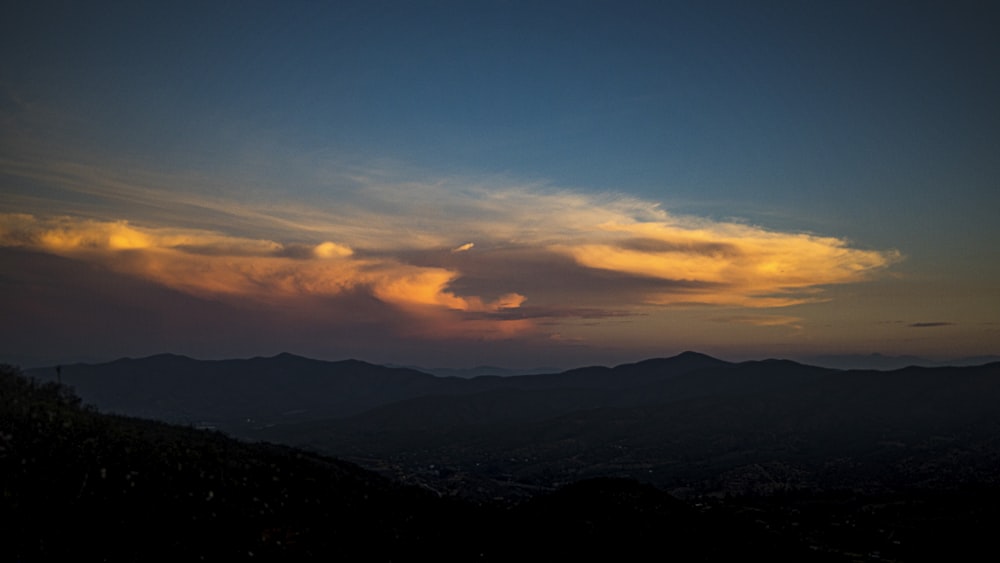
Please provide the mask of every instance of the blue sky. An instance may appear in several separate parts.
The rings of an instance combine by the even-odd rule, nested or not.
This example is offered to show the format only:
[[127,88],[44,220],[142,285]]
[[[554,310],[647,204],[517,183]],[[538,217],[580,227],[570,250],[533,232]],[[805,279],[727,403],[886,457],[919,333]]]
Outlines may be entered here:
[[[460,365],[474,363],[610,363],[693,348],[730,356],[884,352],[948,356],[997,353],[1000,330],[1000,232],[994,217],[1000,205],[999,17],[988,3],[830,2],[311,2],[111,3],[33,2],[10,6],[2,25],[3,75],[0,103],[4,281],[15,289],[0,304],[27,323],[8,339],[7,357],[116,356],[168,351],[215,357],[291,350],[315,356]],[[124,287],[117,297],[51,273],[84,266]],[[195,325],[260,327],[229,336],[185,338]],[[94,321],[78,304],[96,302],[125,316]],[[157,321],[158,331],[120,330],[144,319]],[[219,307],[209,322],[180,312]],[[169,312],[155,306],[160,291],[178,301]],[[68,311],[61,329],[42,310]],[[57,298],[40,295],[40,282],[61,288]],[[73,341],[82,326],[94,337],[84,345]]]

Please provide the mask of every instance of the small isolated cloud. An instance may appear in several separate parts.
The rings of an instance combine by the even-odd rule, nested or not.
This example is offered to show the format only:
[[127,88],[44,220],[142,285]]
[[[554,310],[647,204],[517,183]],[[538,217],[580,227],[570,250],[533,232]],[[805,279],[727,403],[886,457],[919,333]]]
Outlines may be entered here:
[[950,326],[956,324],[952,322],[938,321],[933,322],[917,322],[909,324],[908,327],[915,328],[928,328]]
[[327,241],[316,245],[313,249],[313,254],[319,258],[341,258],[351,256],[353,253],[352,249],[348,246]]
[[474,247],[474,243],[469,242],[456,247],[451,250],[452,253],[458,253],[468,251]]

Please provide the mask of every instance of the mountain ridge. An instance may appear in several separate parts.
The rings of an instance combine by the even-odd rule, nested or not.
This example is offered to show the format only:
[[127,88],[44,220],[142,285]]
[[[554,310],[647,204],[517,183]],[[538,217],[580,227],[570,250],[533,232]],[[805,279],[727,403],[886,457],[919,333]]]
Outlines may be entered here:
[[[838,373],[889,373],[906,370],[837,370],[780,359],[729,362],[688,350],[674,356],[654,358],[613,366],[587,366],[555,373],[509,376],[484,375],[471,378],[437,376],[409,368],[388,367],[355,359],[331,361],[313,359],[285,352],[273,356],[220,360],[199,360],[176,354],[159,354],[142,358],[121,358],[111,362],[94,364],[82,363],[26,370],[26,374],[44,381],[59,380],[74,387],[84,400],[110,412],[219,427],[239,433],[254,427],[309,420],[349,417],[393,403],[432,396],[468,395],[499,390],[589,389],[601,397],[595,402],[612,407],[616,400],[637,403],[643,394],[655,397],[668,392],[678,397],[711,392],[732,392],[760,385],[798,387],[801,377]],[[960,368],[911,368],[933,370]]]
[[[239,442],[221,434],[128,417],[111,416],[80,407],[78,399],[64,386],[28,380],[9,366],[0,366],[0,475],[0,512],[8,533],[0,551],[6,559],[21,561],[79,559],[113,561],[237,560],[302,561],[341,559],[356,561],[470,561],[520,561],[544,554],[556,557],[590,554],[637,557],[671,541],[671,552],[689,560],[728,561],[749,551],[770,560],[819,560],[794,538],[783,538],[744,518],[710,516],[656,488],[626,480],[604,479],[578,483],[516,505],[446,498],[426,488],[397,483],[350,463],[285,446]],[[709,540],[721,531],[731,537],[727,545],[711,545]]]

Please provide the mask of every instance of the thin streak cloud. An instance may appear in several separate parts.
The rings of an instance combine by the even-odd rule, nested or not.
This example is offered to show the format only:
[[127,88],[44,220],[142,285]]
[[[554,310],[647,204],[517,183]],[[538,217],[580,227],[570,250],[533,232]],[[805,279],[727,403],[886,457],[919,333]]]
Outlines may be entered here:
[[742,324],[759,327],[774,327],[785,326],[797,329],[801,329],[802,318],[791,316],[765,315],[735,315],[737,316],[719,317],[714,320],[719,322],[728,323]]

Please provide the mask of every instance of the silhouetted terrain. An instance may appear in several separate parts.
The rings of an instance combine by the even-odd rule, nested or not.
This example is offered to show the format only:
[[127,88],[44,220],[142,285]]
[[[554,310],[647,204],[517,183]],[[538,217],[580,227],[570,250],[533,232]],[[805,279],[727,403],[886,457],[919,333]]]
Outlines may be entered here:
[[[697,513],[696,530],[680,534],[698,539],[704,517],[722,517],[724,522],[757,522],[749,528],[722,524],[744,548],[786,555],[801,549],[834,560],[941,560],[986,544],[990,526],[1000,523],[1000,410],[1000,362],[980,366],[841,371],[778,360],[732,363],[691,353],[609,368],[590,367],[560,373],[506,377],[447,378],[358,362],[321,362],[288,355],[207,363],[171,355],[61,368],[61,377],[90,402],[105,410],[220,428],[244,439],[284,443],[358,463],[400,483],[418,485],[429,503],[453,497],[457,511],[494,507],[476,516],[496,530],[511,530],[507,517],[545,527],[552,538],[596,527],[617,538],[646,529],[637,521],[624,529],[563,499],[566,490],[598,494],[586,501],[624,510],[623,521],[649,512],[668,529],[682,529],[671,523]],[[37,377],[54,378],[55,369],[31,371]],[[515,527],[518,538],[538,532]],[[296,451],[295,456],[326,460]]]
[[3,430],[2,440],[3,508],[7,525],[3,550],[15,560],[52,560],[79,559],[88,553],[113,560],[181,559],[186,560],[243,558],[276,555],[300,557],[362,553],[387,558],[438,542],[462,552],[460,541],[445,542],[449,521],[443,504],[421,490],[401,487],[354,465],[278,446],[243,444],[218,433],[183,428],[152,421],[104,415],[80,408],[77,399],[55,384],[33,385],[6,370],[0,382]]
[[[587,477],[614,476],[637,478],[682,494],[731,493],[768,493],[784,489],[823,489],[846,486],[878,491],[925,483],[992,482],[1000,453],[996,438],[1000,424],[1000,362],[976,367],[910,368],[885,372],[866,370],[842,371],[777,360],[731,363],[690,352],[672,358],[656,359],[611,368],[589,367],[560,373],[511,377],[441,378],[408,369],[377,366],[358,361],[324,362],[287,355],[246,360],[202,361],[167,355],[95,365],[63,366],[60,377],[88,402],[106,411],[220,429],[242,438],[287,443],[346,458],[442,490],[491,496],[515,494],[510,485],[545,488]],[[54,378],[55,369],[29,371],[35,377]]]
[[[267,428],[260,435],[359,460],[372,459],[395,466],[399,475],[417,475],[460,490],[484,475],[505,486],[509,482],[545,487],[582,478],[610,475],[642,479],[681,494],[728,493],[732,494],[771,493],[787,489],[825,490],[834,487],[860,488],[870,492],[894,490],[902,486],[967,483],[995,483],[1000,462],[1000,411],[1000,363],[970,368],[912,368],[891,372],[840,372],[786,362],[772,361],[710,367],[681,373],[663,372],[659,379],[641,370],[634,379],[619,370],[621,378],[601,387],[503,389],[458,396],[431,396],[393,403],[350,418]],[[484,488],[490,494],[504,494],[492,487]]]
[[[666,371],[644,369],[645,363],[608,368],[600,367],[585,368],[554,374],[511,377],[485,376],[468,379],[453,377],[437,377],[406,368],[391,368],[354,360],[330,362],[309,359],[289,354],[243,360],[203,361],[170,354],[164,354],[141,359],[124,359],[102,364],[75,364],[61,367],[59,377],[87,402],[105,411],[181,423],[216,427],[237,433],[290,422],[343,417],[364,412],[372,408],[417,397],[467,394],[497,389],[561,389],[582,387],[597,390],[635,385],[646,380],[672,376],[700,366],[699,362],[726,363],[689,352],[666,361],[670,364]],[[55,368],[39,368],[26,371],[29,376],[48,381],[57,379]]]
[[[216,425],[231,430],[298,418],[342,416],[362,412],[371,407],[415,396],[433,393],[446,393],[461,384],[461,380],[440,378],[405,368],[388,368],[354,360],[326,362],[285,354],[273,357],[242,360],[200,361],[170,353],[141,359],[123,359],[104,364],[78,364],[61,367],[61,378],[88,402],[106,411],[183,423]],[[27,370],[29,375],[48,380],[57,378],[54,368]]]
[[991,355],[983,356],[970,356],[954,358],[947,360],[934,360],[913,355],[893,356],[874,353],[865,355],[855,354],[807,356],[797,359],[804,363],[826,367],[842,369],[857,369],[892,370],[915,366],[922,367],[938,367],[973,366],[1000,361],[1000,356]]
[[[517,506],[484,504],[440,498],[420,488],[401,486],[348,463],[281,446],[241,443],[220,434],[132,418],[99,414],[84,408],[66,388],[51,383],[39,384],[23,378],[13,369],[0,369],[0,473],[3,477],[0,513],[5,523],[5,539],[0,551],[5,561],[82,560],[133,561],[166,560],[328,560],[340,558],[353,561],[480,560],[505,561],[589,555],[621,557],[666,550],[674,556],[693,561],[721,561],[748,554],[783,560],[799,560],[810,555],[804,548],[742,517],[704,514],[654,488],[631,481],[601,480],[581,483]],[[720,534],[728,538],[724,544],[714,541]]]

